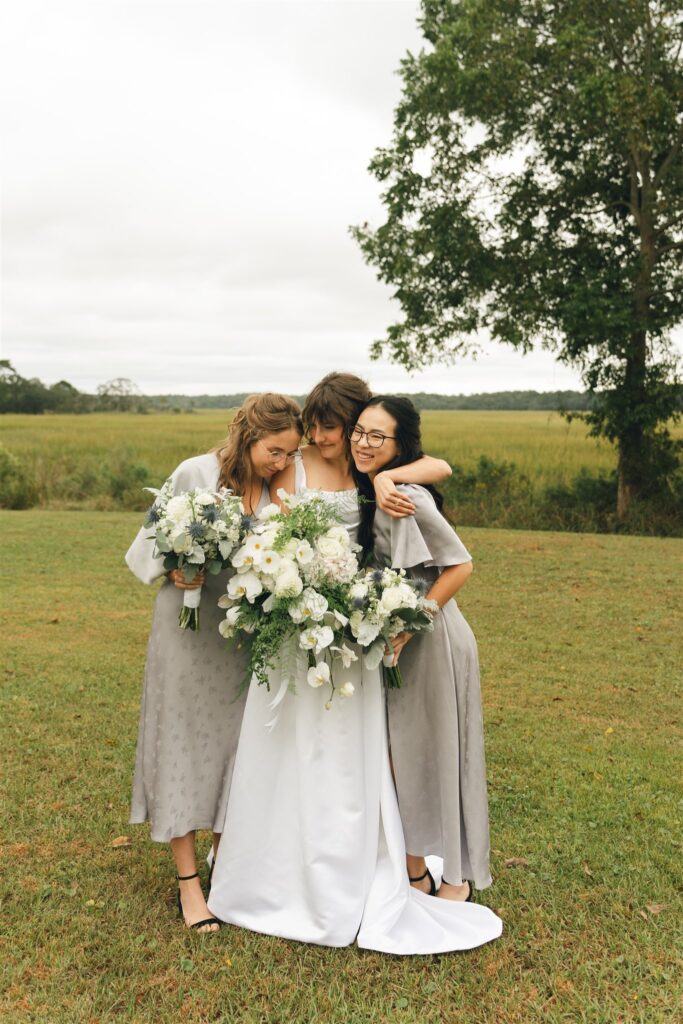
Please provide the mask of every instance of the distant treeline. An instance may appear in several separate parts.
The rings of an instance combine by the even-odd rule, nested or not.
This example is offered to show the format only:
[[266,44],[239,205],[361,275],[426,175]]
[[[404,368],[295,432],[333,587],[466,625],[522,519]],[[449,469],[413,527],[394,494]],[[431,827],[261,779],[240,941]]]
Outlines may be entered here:
[[[247,396],[247,392],[217,395],[189,395],[171,394],[145,396],[130,379],[117,378],[100,385],[94,395],[82,392],[65,380],[47,386],[37,378],[22,378],[7,360],[0,360],[0,413],[81,413],[104,412],[190,412],[200,409],[226,409],[239,407]],[[448,395],[429,393],[406,394],[420,410],[500,410],[581,411],[590,410],[598,399],[594,395],[571,390],[542,392],[528,390],[460,395]],[[306,395],[294,395],[302,405]],[[683,408],[683,391],[678,405]]]

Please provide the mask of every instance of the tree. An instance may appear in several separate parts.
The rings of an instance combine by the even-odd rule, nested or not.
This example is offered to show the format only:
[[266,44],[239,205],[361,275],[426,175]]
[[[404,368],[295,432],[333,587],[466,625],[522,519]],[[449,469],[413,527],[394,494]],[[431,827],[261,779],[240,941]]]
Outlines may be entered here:
[[367,224],[352,230],[367,260],[394,289],[404,315],[371,350],[413,369],[438,361],[449,361],[476,349],[481,331],[526,352],[537,343],[556,352],[560,360],[577,367],[596,402],[586,417],[594,434],[606,437],[618,445],[618,514],[624,517],[632,500],[651,495],[677,464],[676,447],[665,426],[677,413],[676,368],[671,332],[683,319],[683,11],[675,0],[423,0],[420,24],[428,46],[402,60],[403,93],[396,110],[392,143],[375,154],[369,169],[384,186],[385,223],[373,231]]
[[99,409],[106,411],[119,411],[140,412],[147,411],[147,400],[134,382],[126,378],[116,378],[98,386],[97,391]]
[[49,407],[49,396],[47,390],[40,380],[35,378],[27,379],[19,375],[8,360],[0,360],[0,413],[14,412],[18,413],[41,414]]

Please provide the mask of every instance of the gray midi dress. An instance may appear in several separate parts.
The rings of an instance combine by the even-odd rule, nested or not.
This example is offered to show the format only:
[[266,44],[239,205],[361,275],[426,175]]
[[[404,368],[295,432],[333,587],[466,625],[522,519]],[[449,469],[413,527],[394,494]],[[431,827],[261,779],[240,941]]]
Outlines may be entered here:
[[[436,614],[434,632],[414,636],[399,655],[403,687],[387,691],[389,735],[398,799],[407,852],[413,855],[437,855],[444,859],[443,877],[454,885],[468,879],[480,890],[490,885],[488,807],[478,658],[475,637],[453,599]],[[399,485],[399,489],[415,502],[416,515],[396,520],[377,509],[374,522],[374,551],[377,564],[406,569],[407,576],[425,579],[431,587],[444,568],[471,561],[471,556],[445,518],[439,512],[430,493],[419,485]]]
[[[230,577],[228,570],[215,576],[208,575],[202,589],[199,632],[179,629],[178,618],[183,599],[183,591],[164,580],[155,601],[145,669],[131,807],[130,823],[151,822],[151,839],[163,843],[197,829],[222,830],[247,692],[239,693],[246,667],[247,650],[228,645],[217,630],[225,613],[216,604]],[[217,488],[219,465],[214,452],[184,461],[171,476],[174,492],[179,494],[196,487]],[[150,585],[164,574],[162,559],[153,557],[153,531],[142,528],[125,556],[128,566],[141,581]],[[269,501],[264,484],[259,509]]]

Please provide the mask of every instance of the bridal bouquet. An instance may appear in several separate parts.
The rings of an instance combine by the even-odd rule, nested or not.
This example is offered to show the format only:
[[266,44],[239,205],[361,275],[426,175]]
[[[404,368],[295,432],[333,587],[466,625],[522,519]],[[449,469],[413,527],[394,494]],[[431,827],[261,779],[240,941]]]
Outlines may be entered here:
[[[252,635],[247,672],[270,690],[269,672],[277,663],[283,684],[282,698],[287,687],[295,682],[300,669],[306,670],[307,683],[314,687],[329,685],[333,696],[336,689],[331,668],[337,660],[347,669],[358,657],[344,641],[351,600],[349,587],[359,572],[354,546],[345,528],[336,523],[334,506],[315,494],[292,496],[281,490],[278,494],[287,508],[281,513],[273,503],[262,510],[257,524],[232,555],[231,562],[236,571],[218,603],[227,613],[219,627],[222,637],[233,638],[241,631]],[[351,696],[354,689],[350,681],[339,686],[340,696]]]
[[[192,582],[200,571],[217,574],[229,564],[229,557],[243,533],[244,508],[240,499],[225,489],[217,493],[202,487],[175,496],[169,480],[160,490],[147,488],[156,497],[147,514],[144,526],[154,529],[155,556],[162,556],[165,571],[181,569],[186,582]],[[199,630],[199,607],[201,599],[201,587],[184,591],[183,604],[179,617],[180,628]]]
[[403,684],[399,666],[392,666],[393,652],[384,656],[385,647],[391,648],[390,641],[404,631],[412,633],[433,631],[433,615],[438,609],[438,603],[426,598],[427,585],[424,580],[414,580],[406,576],[404,569],[379,568],[368,570],[351,586],[352,610],[349,616],[349,628],[353,638],[358,644],[367,649],[364,660],[368,667],[376,667],[383,658],[388,686],[398,688]]

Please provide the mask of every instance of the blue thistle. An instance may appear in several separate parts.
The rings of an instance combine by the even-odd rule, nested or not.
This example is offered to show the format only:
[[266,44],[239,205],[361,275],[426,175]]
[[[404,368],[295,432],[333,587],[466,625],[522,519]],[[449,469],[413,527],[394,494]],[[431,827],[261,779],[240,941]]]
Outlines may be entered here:
[[250,529],[252,524],[252,520],[250,516],[243,514],[240,519],[240,524],[242,529],[246,530]]
[[155,502],[146,512],[145,525],[148,526],[152,526],[159,522],[161,518],[161,514]]
[[367,605],[367,599],[363,597],[358,596],[353,598],[351,602],[353,608],[357,610],[364,609]]
[[212,523],[216,521],[218,517],[218,509],[216,504],[203,506],[200,514],[207,522]]
[[423,578],[417,578],[412,581],[414,586],[418,593],[422,596],[426,595],[429,589],[429,585],[427,581]]
[[198,540],[202,539],[205,535],[205,530],[204,526],[200,523],[196,522],[191,522],[187,531],[193,540]]
[[383,569],[374,569],[371,574],[371,578],[372,582],[378,585],[382,583],[383,579]]

